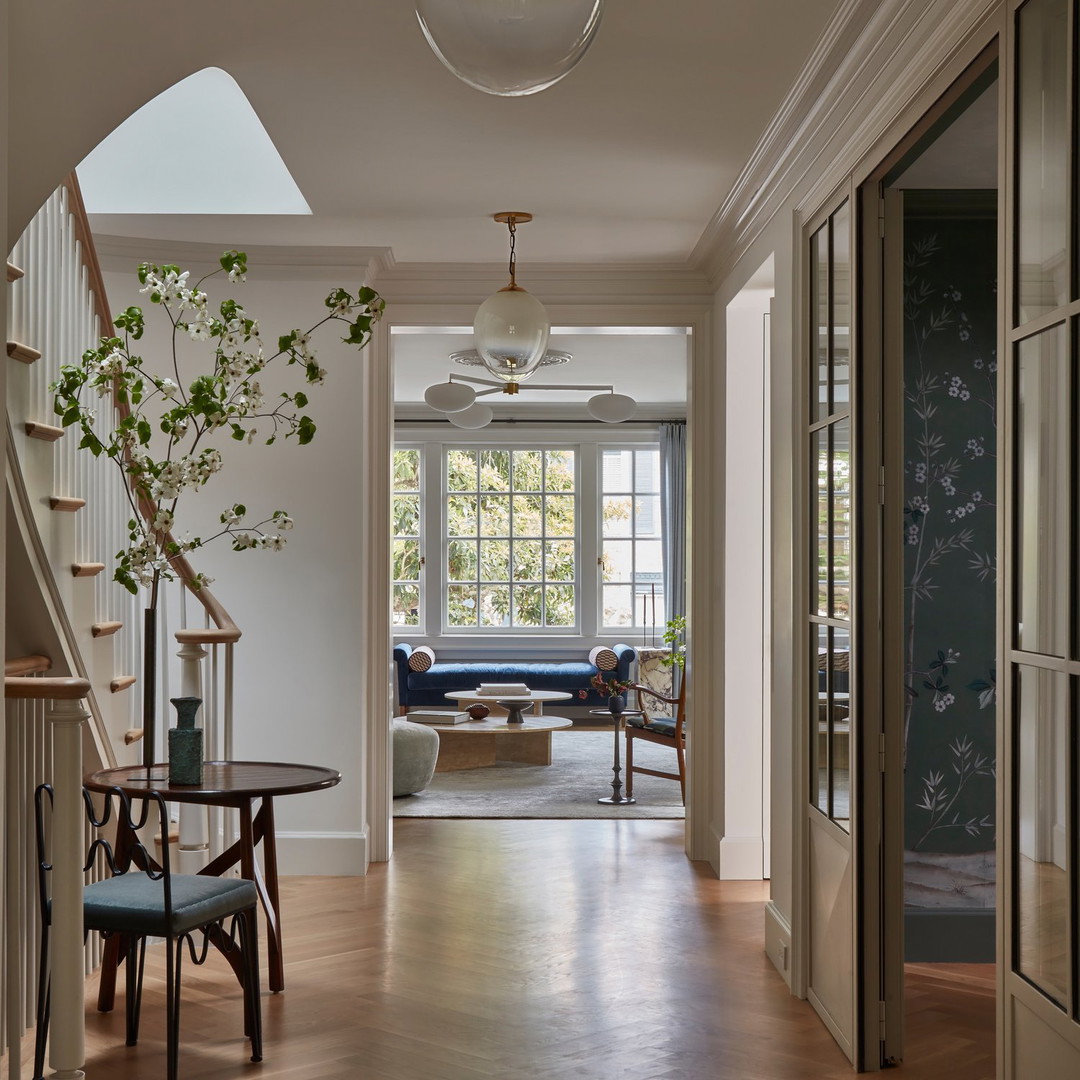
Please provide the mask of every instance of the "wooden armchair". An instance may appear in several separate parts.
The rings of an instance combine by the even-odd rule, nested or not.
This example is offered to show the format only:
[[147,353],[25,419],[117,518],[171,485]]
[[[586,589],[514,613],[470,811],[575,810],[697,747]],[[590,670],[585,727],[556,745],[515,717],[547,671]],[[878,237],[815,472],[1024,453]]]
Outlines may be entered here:
[[[625,731],[626,793],[629,798],[633,792],[633,778],[635,772],[679,781],[683,799],[685,805],[685,704],[686,680],[683,674],[677,698],[667,697],[644,685],[634,684],[632,688],[637,691],[639,708],[645,714],[639,717],[627,717]],[[677,772],[665,772],[634,764],[634,742],[639,739],[673,748],[676,754]]]

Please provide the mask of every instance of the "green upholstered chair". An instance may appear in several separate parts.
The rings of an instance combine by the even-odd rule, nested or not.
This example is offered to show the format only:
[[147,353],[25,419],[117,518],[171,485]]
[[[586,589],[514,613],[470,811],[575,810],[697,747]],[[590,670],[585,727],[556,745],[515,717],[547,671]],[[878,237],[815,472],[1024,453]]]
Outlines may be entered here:
[[[176,1080],[178,1073],[178,1035],[181,958],[186,944],[192,961],[200,965],[206,958],[211,941],[227,955],[243,986],[245,1033],[251,1040],[251,1061],[262,1060],[257,917],[258,894],[254,882],[242,879],[169,873],[168,808],[157,792],[136,800],[139,810],[119,788],[106,793],[99,813],[89,792],[82,790],[92,836],[83,871],[103,863],[112,875],[84,887],[84,931],[117,937],[126,963],[126,1045],[137,1043],[146,938],[166,938],[167,1078]],[[43,1078],[50,1002],[49,939],[51,907],[49,881],[51,868],[48,844],[52,788],[41,784],[35,794],[38,871],[42,924],[34,1079]],[[159,839],[159,866],[140,839],[139,829]],[[193,936],[201,933],[201,950]]]
[[[676,780],[680,783],[682,799],[685,805],[685,751],[686,747],[685,708],[686,679],[682,675],[678,697],[668,697],[642,684],[635,684],[631,687],[637,692],[638,706],[643,716],[627,716],[625,733],[626,795],[632,796],[634,774],[639,773]],[[663,771],[634,764],[634,742],[642,740],[671,748],[675,754],[676,771]]]

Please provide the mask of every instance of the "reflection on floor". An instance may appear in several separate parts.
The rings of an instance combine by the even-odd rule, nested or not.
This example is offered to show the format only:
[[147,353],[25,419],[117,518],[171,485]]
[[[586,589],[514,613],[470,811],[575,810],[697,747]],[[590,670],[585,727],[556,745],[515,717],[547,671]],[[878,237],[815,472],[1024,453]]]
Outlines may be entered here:
[[[184,1080],[541,1080],[848,1080],[853,1070],[807,1002],[794,999],[764,952],[763,931],[768,882],[716,880],[707,866],[684,858],[682,821],[461,821],[409,819],[395,824],[395,857],[363,877],[286,878],[282,890],[287,992],[264,997],[265,1058],[254,1072],[244,1053],[240,999],[230,968],[216,956],[203,969],[185,965],[180,1069]],[[920,966],[908,977],[909,1039],[901,1080],[991,1080],[994,1074],[993,996],[976,975]],[[124,1047],[124,1009],[98,1015],[88,997],[87,1075],[112,1080],[141,1080],[164,1075],[162,949],[148,949],[140,1044]]]
[[995,1075],[995,967],[991,964],[906,964],[905,968],[906,1048],[903,1076],[940,1077],[944,1080],[991,1080]]
[[1068,878],[1065,870],[1053,863],[1035,861],[1025,856],[1019,856],[1019,886],[1017,920],[1019,932],[1019,971],[1061,1003],[1067,1002],[1068,966]]

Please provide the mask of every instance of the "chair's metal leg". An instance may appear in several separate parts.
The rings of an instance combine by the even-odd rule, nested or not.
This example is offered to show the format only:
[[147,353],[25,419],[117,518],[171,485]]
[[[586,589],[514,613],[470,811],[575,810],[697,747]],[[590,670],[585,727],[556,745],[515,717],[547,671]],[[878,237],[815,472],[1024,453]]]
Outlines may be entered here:
[[170,938],[167,944],[166,1000],[167,1050],[167,1080],[178,1080],[178,1034],[180,1010],[180,986],[183,942],[183,938]]
[[49,931],[47,922],[42,928],[42,933],[39,957],[39,968],[36,1019],[35,1051],[33,1080],[43,1080],[50,1011]]
[[126,955],[126,1007],[127,1035],[126,1044],[130,1046],[136,1045],[138,1040],[141,1012],[141,996],[143,980],[146,941],[145,937],[128,936]]
[[241,913],[245,971],[244,987],[245,999],[245,1027],[251,1041],[251,1061],[256,1062],[262,1061],[261,995],[259,979],[258,942],[258,926],[257,907]]

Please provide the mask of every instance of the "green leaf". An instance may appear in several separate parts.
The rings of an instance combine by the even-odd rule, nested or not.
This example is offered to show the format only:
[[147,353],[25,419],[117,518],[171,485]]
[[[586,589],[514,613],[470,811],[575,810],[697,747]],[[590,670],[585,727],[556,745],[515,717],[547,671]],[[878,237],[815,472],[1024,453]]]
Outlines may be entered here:
[[298,441],[300,445],[305,445],[311,442],[314,437],[316,430],[316,426],[309,416],[306,415],[301,417],[298,423],[297,430]]
[[305,394],[301,392],[298,392],[294,395],[293,400],[294,404],[299,408],[305,408],[308,404],[309,400]]
[[152,431],[150,422],[144,418],[140,418],[137,424],[137,433],[140,444],[145,446],[150,442]]
[[78,404],[74,404],[67,408],[63,413],[63,418],[62,425],[66,427],[78,422],[80,419],[80,410]]

